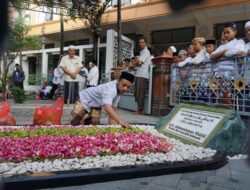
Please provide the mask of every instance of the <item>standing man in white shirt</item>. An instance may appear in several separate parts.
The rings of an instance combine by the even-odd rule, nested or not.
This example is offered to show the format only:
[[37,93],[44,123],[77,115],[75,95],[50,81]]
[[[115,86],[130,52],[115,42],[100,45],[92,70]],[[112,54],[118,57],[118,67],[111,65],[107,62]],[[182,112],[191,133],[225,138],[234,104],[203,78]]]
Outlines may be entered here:
[[68,55],[65,56],[61,59],[60,66],[64,72],[64,103],[69,103],[67,104],[75,103],[76,99],[78,96],[78,81],[77,76],[83,66],[82,63],[81,59],[77,56],[75,54],[75,47],[71,45],[71,46],[68,47]]
[[147,41],[145,37],[141,37],[139,40],[139,44],[141,51],[140,50],[140,55],[136,61],[135,60],[137,70],[136,71],[135,78],[136,76],[135,83],[135,100],[137,103],[137,111],[135,114],[139,115],[143,115],[144,113],[144,105],[145,93],[146,89],[147,81],[149,78],[149,67],[151,64],[151,56],[149,51],[147,47]]
[[97,66],[96,67],[96,63],[97,62],[93,61],[89,63],[89,66],[90,70],[87,76],[87,88],[92,87],[94,87],[98,85],[99,75],[99,70]]
[[61,58],[62,60],[63,55],[60,55],[59,58],[57,67],[54,69],[52,83],[52,88],[50,92],[50,99],[53,99],[53,97],[55,93],[55,91],[59,88],[60,91],[60,86],[63,86],[64,85],[64,81],[63,77],[64,73],[62,69],[59,64],[60,64]]
[[85,66],[84,62],[82,62],[83,66],[80,71],[78,75],[79,85],[79,92],[80,92],[84,89],[86,88],[87,77],[88,75],[88,70]]
[[101,110],[102,105],[104,107],[108,115],[108,119],[109,124],[115,124],[113,123],[119,124],[123,127],[130,127],[130,125],[116,114],[116,108],[118,105],[120,99],[120,95],[128,91],[132,85],[134,80],[134,76],[127,72],[122,72],[120,78],[117,80],[111,81],[104,84],[98,85],[100,86],[85,89],[79,93],[80,100],[76,102],[74,109],[71,113],[70,124],[76,126],[76,125],[85,124],[85,125],[90,124],[99,124],[100,120]]
[[53,85],[52,83],[52,88],[50,92],[50,99],[53,99],[53,97],[55,93],[55,92],[58,88],[60,89],[59,87],[64,85],[64,82],[63,77],[64,73],[61,67],[58,65],[54,70],[53,75],[53,79],[52,81]]

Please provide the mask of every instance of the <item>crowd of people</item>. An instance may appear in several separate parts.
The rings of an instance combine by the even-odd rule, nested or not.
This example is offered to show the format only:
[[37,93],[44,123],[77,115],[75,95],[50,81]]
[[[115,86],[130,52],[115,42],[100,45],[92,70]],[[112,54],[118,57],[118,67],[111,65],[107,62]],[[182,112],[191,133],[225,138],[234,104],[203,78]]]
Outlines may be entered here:
[[[110,123],[115,122],[125,126],[130,126],[125,122],[116,114],[115,110],[118,104],[121,94],[128,91],[134,82],[134,94],[137,105],[137,110],[135,114],[140,115],[144,114],[144,104],[146,87],[149,76],[149,68],[152,63],[151,49],[147,47],[147,39],[143,36],[139,40],[140,53],[132,58],[124,60],[123,66],[124,71],[120,79],[103,84],[98,86],[99,75],[99,71],[95,61],[89,62],[89,70],[84,66],[84,62],[79,57],[75,55],[75,50],[74,46],[68,46],[68,54],[62,57],[54,71],[52,84],[51,88],[45,81],[37,94],[41,99],[53,99],[55,92],[60,86],[64,86],[64,103],[76,104],[72,113],[70,123],[76,125],[84,122],[89,123],[88,118],[91,118],[93,123],[98,123],[100,116],[100,107],[104,107],[110,117]],[[239,56],[250,55],[250,42],[247,43],[242,39],[236,39],[237,27],[235,23],[227,23],[224,27],[221,37],[220,43],[217,48],[215,39],[206,39],[202,37],[195,37],[187,49],[182,49],[178,52],[176,47],[171,46],[163,52],[162,56],[173,58],[173,63],[175,67],[179,68],[179,74],[184,80],[189,74],[189,70],[181,69],[191,65],[199,65],[208,61],[217,61],[220,73],[224,73],[225,77],[230,77],[230,72],[234,70],[234,62],[229,60],[221,60],[221,58],[229,58]],[[245,30],[246,38],[250,41],[250,21],[245,23]],[[22,80],[22,75],[19,71],[17,65],[17,70],[14,76],[17,85],[22,85],[17,82]]]
[[[192,81],[196,81],[196,85],[201,85],[200,88],[208,89],[208,83],[201,81],[203,80],[208,81],[212,78],[220,83],[224,81],[230,81],[233,85],[235,79],[238,74],[237,63],[234,58],[236,58],[250,55],[250,21],[245,23],[245,34],[247,42],[245,40],[236,38],[237,32],[237,27],[235,23],[227,23],[224,27],[221,36],[220,43],[217,47],[216,41],[213,39],[206,39],[202,37],[195,37],[192,41],[187,50],[180,50],[178,54],[179,55],[173,54],[174,66],[172,72],[172,83],[174,83],[177,79],[183,83]],[[232,95],[231,91],[225,87],[224,89],[220,89],[218,85],[218,93],[216,98],[211,98],[208,101],[208,94],[200,94],[198,98],[204,101],[214,102],[215,100],[221,103],[228,104],[233,104]],[[184,97],[190,96],[188,90],[184,88],[180,99],[185,99]],[[246,73],[242,73],[242,77],[248,77],[247,70]],[[163,56],[169,56],[169,51]]]
[[[173,59],[173,65],[175,69],[171,71],[173,77],[171,78],[172,82],[177,79],[177,75],[183,81],[187,81],[193,79],[198,81],[199,75],[202,75],[200,68],[205,68],[216,62],[215,77],[217,81],[224,79],[226,79],[232,82],[235,78],[236,64],[233,58],[237,57],[250,56],[250,21],[245,23],[245,35],[246,39],[236,39],[237,31],[237,25],[234,23],[226,23],[221,34],[220,44],[217,44],[215,39],[206,39],[203,37],[195,37],[187,48],[188,49],[182,49],[178,51],[175,46],[171,46],[161,54],[162,57],[168,57]],[[139,46],[141,50],[139,55],[132,58],[124,60],[124,66],[125,70],[135,75],[135,86],[134,93],[137,104],[137,110],[136,114],[144,114],[144,98],[147,80],[149,77],[149,65],[152,64],[151,59],[153,58],[151,54],[150,48],[148,48],[146,38],[139,38]],[[223,102],[232,103],[230,99],[230,93],[224,92],[220,98],[229,99]],[[208,74],[203,74],[205,78],[212,74],[211,69],[202,69]]]
[[[178,55],[174,55],[174,64],[178,67],[182,68],[188,65],[197,65],[209,61],[214,62],[220,59],[225,58],[231,58],[237,56],[243,56],[250,55],[250,42],[247,43],[242,39],[236,39],[237,31],[237,27],[235,23],[229,23],[224,26],[223,31],[221,35],[220,43],[217,47],[216,41],[213,39],[206,39],[202,37],[195,37],[192,41],[187,50],[180,50]],[[219,61],[219,67],[222,71],[225,67],[228,70],[233,69],[232,64],[234,63],[227,60],[228,61]],[[250,21],[245,23],[245,28],[246,40],[250,41]]]
[[97,66],[95,61],[89,62],[89,70],[85,67],[85,63],[81,59],[79,56],[75,55],[75,48],[72,44],[68,48],[67,55],[64,56],[60,56],[58,64],[56,68],[54,69],[53,74],[52,85],[49,85],[47,81],[43,81],[40,89],[36,91],[36,99],[39,100],[41,99],[44,100],[54,99],[56,95],[55,93],[57,90],[59,95],[63,86],[63,91],[64,103],[70,104],[74,104],[79,96],[79,92],[86,88],[93,87],[97,86],[99,78],[99,70]]

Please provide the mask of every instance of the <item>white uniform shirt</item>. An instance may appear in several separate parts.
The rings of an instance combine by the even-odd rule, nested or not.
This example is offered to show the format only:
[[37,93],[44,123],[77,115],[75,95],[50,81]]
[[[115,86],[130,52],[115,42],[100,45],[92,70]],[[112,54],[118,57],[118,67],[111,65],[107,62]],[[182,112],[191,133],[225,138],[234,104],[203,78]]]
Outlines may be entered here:
[[152,64],[151,60],[151,56],[149,51],[147,47],[146,47],[140,51],[140,54],[139,59],[142,63],[143,62],[141,66],[135,68],[137,69],[135,75],[136,77],[140,77],[148,79],[149,77],[149,68],[150,64]]
[[250,51],[250,42],[249,42],[245,44],[245,52],[247,56],[249,49]]
[[63,85],[64,83],[63,77],[64,73],[61,67],[58,67],[54,69],[53,76],[54,74],[52,82],[55,84],[58,84]]
[[206,62],[211,61],[210,59],[210,55],[207,51],[206,53]]
[[88,88],[84,90],[79,93],[80,100],[84,108],[89,112],[90,112],[92,107],[100,107],[104,105],[105,104],[111,105],[115,107],[117,107],[120,99],[120,94],[119,96],[117,87],[118,83],[117,80],[114,80],[100,85],[96,87]]
[[225,52],[224,56],[225,54],[225,57],[231,57],[235,56],[238,52],[244,52],[245,50],[245,43],[242,39],[236,40],[238,39],[234,39],[230,41],[226,44],[226,48],[229,49]]
[[207,55],[206,55],[207,53],[205,49],[203,49],[201,50],[197,53],[195,57],[191,58],[193,57],[189,57],[187,58],[183,61],[178,63],[178,67],[183,67],[187,64],[189,63],[190,64],[199,64],[207,59]]
[[[229,58],[235,56],[239,52],[244,52],[245,50],[245,42],[242,40],[241,40],[234,39],[229,42],[225,44],[221,44],[212,54],[217,53],[223,50],[228,49],[225,53],[225,57]],[[219,68],[225,69],[228,70],[234,70],[234,66],[235,62],[234,60],[223,60],[219,61],[218,59]]]
[[213,54],[217,53],[223,50],[228,49],[225,53],[225,57],[231,57],[235,56],[238,52],[242,51],[243,53],[245,50],[245,42],[242,40],[240,40],[234,39],[229,42],[225,44],[221,44],[214,52],[211,53]]
[[206,53],[207,53],[205,49],[203,49],[201,50],[197,53],[195,57],[189,59],[189,63],[192,64],[199,64],[204,61],[205,61],[207,57],[206,58]]
[[[237,69],[237,64],[236,64],[234,59],[228,59],[220,60],[220,58],[217,62],[218,66],[219,67],[215,68],[215,75],[218,77],[225,77],[231,80],[233,80]],[[216,53],[223,50],[227,49],[227,50],[224,55],[225,57],[223,58],[230,58],[236,56],[237,53],[240,52],[244,52],[245,50],[245,42],[242,40],[232,39],[234,40],[232,40],[225,44],[220,45],[212,54]]]
[[[80,58],[81,57],[75,56],[72,58],[69,57],[69,55],[64,56],[61,60],[61,61],[59,65],[61,67],[67,68],[70,72],[75,72],[80,66],[80,68],[83,67],[82,62]],[[68,74],[64,74],[64,80],[68,82],[77,82],[78,80],[78,78],[74,79],[71,78]]]
[[183,67],[187,65],[192,58],[193,57],[188,57],[183,61],[180,62],[176,65],[179,67]]
[[88,75],[88,71],[87,68],[83,67],[80,71],[81,72],[77,75],[79,83],[80,82],[84,82],[85,84],[86,81],[86,77],[81,76],[80,73],[83,72],[83,73]]
[[99,75],[99,71],[97,66],[93,66],[95,67],[91,68],[87,77],[88,83],[88,85],[95,86],[99,85],[98,84]]
[[40,91],[43,92],[46,97],[50,92],[52,88],[51,86],[46,86],[45,88]]

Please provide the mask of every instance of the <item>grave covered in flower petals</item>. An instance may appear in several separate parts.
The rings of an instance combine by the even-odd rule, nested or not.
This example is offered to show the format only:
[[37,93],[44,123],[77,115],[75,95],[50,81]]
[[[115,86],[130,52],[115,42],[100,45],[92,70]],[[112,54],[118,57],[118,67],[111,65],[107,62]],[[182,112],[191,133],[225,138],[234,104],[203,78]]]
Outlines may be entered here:
[[20,162],[28,160],[33,161],[42,161],[45,159],[54,159],[82,158],[88,156],[93,156],[114,155],[119,153],[124,154],[147,154],[153,152],[160,152],[165,153],[172,149],[172,144],[165,139],[151,134],[138,129],[108,128],[87,127],[77,126],[79,127],[63,126],[51,126],[47,127],[39,126],[33,127],[14,128],[4,127],[0,132],[0,161]]
[[118,126],[110,126],[106,125],[94,126],[75,126],[77,127],[59,125],[61,126],[6,126],[0,128],[0,185],[6,188],[17,189],[21,189],[45,188],[57,186],[77,185],[112,180],[132,178],[135,175],[141,177],[171,173],[200,170],[205,169],[212,169],[224,165],[226,162],[225,156],[219,154],[214,150],[188,145],[159,133],[153,126],[145,125],[135,125],[130,129],[125,129]]

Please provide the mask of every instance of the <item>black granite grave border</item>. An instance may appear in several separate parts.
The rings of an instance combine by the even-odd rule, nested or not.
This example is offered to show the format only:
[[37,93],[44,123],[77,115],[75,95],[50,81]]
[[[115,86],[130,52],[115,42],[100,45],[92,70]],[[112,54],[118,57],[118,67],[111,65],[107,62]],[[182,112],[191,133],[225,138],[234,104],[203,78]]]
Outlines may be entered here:
[[227,164],[227,158],[225,154],[221,153],[216,153],[213,157],[201,160],[190,161],[172,162],[158,163],[154,164],[142,165],[138,165],[122,167],[103,168],[97,169],[89,169],[69,171],[63,171],[53,172],[53,174],[49,176],[33,176],[21,175],[13,176],[8,178],[0,179],[0,190],[26,190],[46,188],[64,187],[71,186],[84,185],[88,184],[128,179],[146,177],[179,173],[191,172],[207,170],[213,170],[221,167]]

